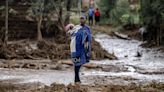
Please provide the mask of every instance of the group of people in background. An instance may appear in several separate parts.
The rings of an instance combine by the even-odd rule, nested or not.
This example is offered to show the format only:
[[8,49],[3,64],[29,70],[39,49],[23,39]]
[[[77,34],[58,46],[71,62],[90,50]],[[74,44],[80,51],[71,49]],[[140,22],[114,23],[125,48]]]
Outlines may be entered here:
[[[94,23],[95,20],[95,25],[98,25],[100,21],[100,16],[101,16],[100,12],[98,8],[94,9],[93,7],[90,7],[88,11],[86,16],[88,20],[89,25],[92,26]],[[87,15],[88,15],[88,16],[87,17]]]

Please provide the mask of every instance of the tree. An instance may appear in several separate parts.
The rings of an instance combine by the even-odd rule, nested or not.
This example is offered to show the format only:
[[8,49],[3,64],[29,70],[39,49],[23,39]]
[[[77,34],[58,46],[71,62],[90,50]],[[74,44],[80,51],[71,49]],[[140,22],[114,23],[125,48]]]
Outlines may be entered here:
[[6,0],[6,3],[5,8],[6,6],[5,13],[6,16],[5,17],[5,39],[4,40],[5,44],[7,44],[8,38],[8,0]]
[[57,0],[34,0],[30,3],[32,3],[32,5],[29,10],[28,13],[29,11],[29,15],[33,17],[37,22],[37,39],[38,41],[42,41],[43,39],[41,29],[43,20],[45,20],[43,19],[49,16],[47,15],[54,13],[54,9],[56,5],[55,2]]
[[[70,12],[72,4],[72,0],[34,0],[33,2],[32,0],[32,5],[28,12],[29,12],[29,15],[33,17],[37,22],[37,39],[40,41],[42,41],[43,38],[42,37],[41,31],[42,21],[45,20],[48,22],[47,20],[50,20],[51,22],[51,18],[52,16],[55,17],[55,16],[58,17],[58,25],[57,25],[60,30],[64,30],[60,32],[64,32],[65,28],[64,29],[64,24],[68,24],[70,20]],[[63,18],[63,10],[66,9],[67,11],[67,13],[65,17],[65,21]],[[62,6],[65,6],[66,3],[66,8]],[[50,14],[51,16],[49,16]]]
[[109,18],[110,17],[110,13],[113,8],[115,7],[117,0],[101,0],[99,6],[102,12],[102,16],[108,17]]
[[64,22],[65,25],[69,23],[70,19],[70,11],[72,4],[72,0],[67,0],[67,6],[66,4],[67,8],[66,6],[67,12],[65,20],[65,24]]
[[37,22],[37,39],[38,41],[42,41],[43,40],[41,30],[42,20],[43,22],[44,9],[45,7],[44,6],[45,0],[34,0],[32,3],[32,5],[30,9],[31,10],[30,15],[32,15],[35,19]]
[[140,18],[142,22],[143,25],[145,25],[148,31],[148,39],[147,39],[149,43],[153,43],[155,42],[158,46],[161,42],[160,41],[161,37],[160,34],[162,30],[161,31],[161,27],[160,25],[164,24],[164,22],[162,18],[162,14],[164,13],[164,0],[140,0],[141,9],[140,14]]
[[130,9],[128,0],[117,0],[116,5],[115,3],[115,7],[113,7],[113,8],[110,12],[110,23],[114,24],[115,25],[125,25],[130,24],[131,20],[130,22]]

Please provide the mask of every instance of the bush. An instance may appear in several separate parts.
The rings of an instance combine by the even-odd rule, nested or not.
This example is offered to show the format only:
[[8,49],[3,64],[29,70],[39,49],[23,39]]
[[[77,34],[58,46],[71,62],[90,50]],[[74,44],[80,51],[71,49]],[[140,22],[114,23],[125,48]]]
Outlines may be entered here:
[[118,25],[126,23],[130,20],[130,9],[128,0],[118,0],[114,9],[111,10],[110,17],[110,23],[116,25]]
[[[139,16],[138,11],[139,6],[136,7],[135,11],[131,11],[130,5],[128,0],[115,0],[115,4],[114,2],[112,6],[109,5],[109,0],[108,0],[108,3],[106,0],[103,0],[100,4],[102,15],[103,17],[102,22],[106,24],[106,23],[111,24],[115,25],[113,26],[118,26],[123,25],[121,26],[129,25],[138,24],[139,22]],[[108,11],[107,15],[106,12],[106,11]],[[108,14],[109,12],[109,16],[107,16]],[[102,6],[103,5],[105,6]]]
[[98,2],[98,6],[100,7],[102,17],[105,18],[109,18],[110,17],[110,13],[113,8],[114,8],[117,1],[118,0],[101,0],[99,4]]

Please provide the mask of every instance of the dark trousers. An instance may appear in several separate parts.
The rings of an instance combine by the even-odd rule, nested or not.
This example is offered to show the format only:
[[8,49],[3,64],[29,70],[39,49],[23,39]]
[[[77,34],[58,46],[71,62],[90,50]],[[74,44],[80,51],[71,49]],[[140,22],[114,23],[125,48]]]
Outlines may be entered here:
[[100,21],[100,16],[95,16],[95,21],[97,25]]
[[142,38],[143,41],[146,41],[147,39],[147,33],[143,33]]
[[76,66],[74,67],[75,75],[75,82],[82,82],[80,80],[79,73],[81,66],[80,64],[80,66]]
[[89,16],[89,25],[93,25],[93,16]]

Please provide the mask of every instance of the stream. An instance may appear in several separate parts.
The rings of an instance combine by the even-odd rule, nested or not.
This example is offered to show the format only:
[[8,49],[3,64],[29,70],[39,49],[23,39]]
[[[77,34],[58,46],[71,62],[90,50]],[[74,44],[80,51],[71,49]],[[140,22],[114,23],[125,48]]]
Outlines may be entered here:
[[[130,83],[146,84],[153,81],[157,82],[161,82],[164,83],[164,53],[158,50],[160,48],[143,48],[139,46],[142,42],[135,40],[127,40],[119,39],[115,37],[112,37],[108,35],[104,34],[98,34],[94,36],[95,40],[100,43],[101,46],[110,53],[114,53],[118,58],[118,60],[102,60],[98,61],[94,60],[91,60],[91,64],[92,63],[103,65],[103,69],[95,70],[97,69],[86,69],[82,68],[80,74],[81,74],[81,78],[82,84],[89,85],[87,84],[93,85],[100,84],[104,85],[109,84],[115,84],[126,85]],[[64,71],[58,70],[43,70],[23,69],[12,69],[12,70],[0,68],[0,80],[7,81],[5,82],[20,83],[29,83],[38,82],[47,85],[49,85],[55,82],[58,83],[68,85],[69,83],[73,83],[74,75],[73,70],[73,66],[72,68]],[[138,51],[141,55],[140,57],[136,56]]]

